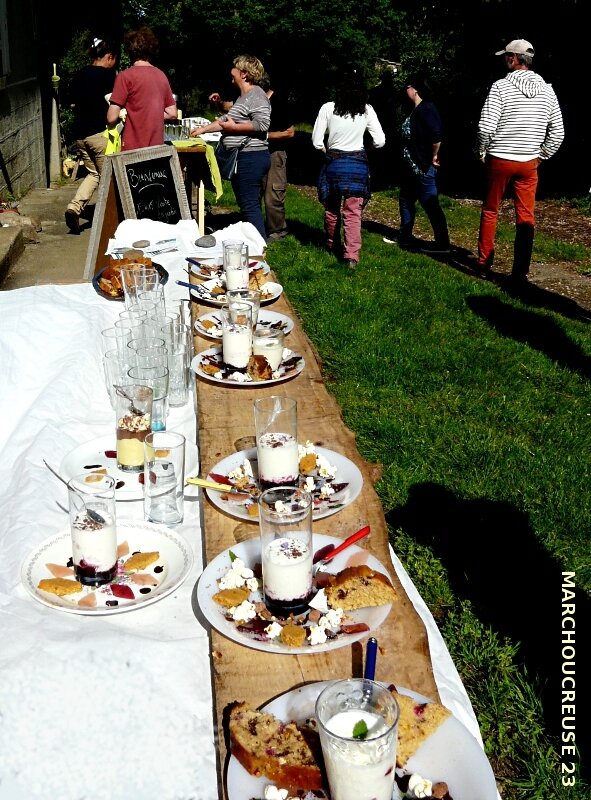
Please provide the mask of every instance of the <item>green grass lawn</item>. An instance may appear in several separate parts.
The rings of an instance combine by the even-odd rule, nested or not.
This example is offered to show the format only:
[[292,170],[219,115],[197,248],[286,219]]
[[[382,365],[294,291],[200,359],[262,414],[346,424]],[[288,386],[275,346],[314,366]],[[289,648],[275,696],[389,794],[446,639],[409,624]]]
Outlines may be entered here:
[[[366,460],[383,465],[378,487],[393,547],[435,617],[472,702],[503,800],[566,799],[589,797],[590,787],[577,773],[576,790],[562,786],[560,766],[560,626],[562,570],[576,573],[577,619],[581,628],[588,612],[591,571],[589,558],[591,409],[589,387],[591,372],[591,331],[588,324],[508,294],[497,286],[423,255],[403,252],[374,233],[365,233],[361,261],[354,275],[322,248],[322,210],[318,204],[290,188],[286,205],[291,236],[268,247],[268,258],[320,356],[327,387],[340,404],[346,424],[356,433],[359,452]],[[445,198],[454,240],[454,225],[470,226],[476,240],[478,209],[453,213],[453,201]],[[551,260],[553,252],[563,252],[557,243],[542,237],[535,246]],[[580,723],[577,735],[581,748],[585,731]],[[498,235],[512,237],[509,225]]]

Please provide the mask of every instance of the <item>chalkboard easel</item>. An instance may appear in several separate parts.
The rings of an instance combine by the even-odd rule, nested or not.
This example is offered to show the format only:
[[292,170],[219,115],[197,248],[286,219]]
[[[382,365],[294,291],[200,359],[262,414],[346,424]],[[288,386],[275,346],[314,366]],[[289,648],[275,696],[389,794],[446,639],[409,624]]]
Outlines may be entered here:
[[108,245],[108,240],[114,236],[117,227],[123,219],[138,219],[147,218],[175,225],[181,219],[192,219],[177,152],[173,146],[161,145],[111,155],[105,158],[98,189],[91,233],[84,273],[84,280],[88,281],[107,264],[108,259],[104,255]]

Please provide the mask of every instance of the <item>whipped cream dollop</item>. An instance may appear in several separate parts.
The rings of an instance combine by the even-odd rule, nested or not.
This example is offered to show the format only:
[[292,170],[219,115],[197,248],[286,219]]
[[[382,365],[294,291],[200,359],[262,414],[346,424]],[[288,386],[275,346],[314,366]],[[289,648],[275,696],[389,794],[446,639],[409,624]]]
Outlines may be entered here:
[[230,608],[228,612],[234,621],[241,622],[247,622],[255,618],[257,614],[255,605],[249,601],[245,600],[238,606]]
[[256,591],[258,588],[258,580],[254,575],[253,570],[247,567],[242,559],[236,558],[231,564],[231,566],[227,573],[219,580],[219,586],[221,590],[227,589],[238,588],[245,586],[251,591]]
[[288,790],[284,789],[280,789],[272,784],[265,786],[264,793],[264,800],[287,800],[288,794]]
[[249,479],[249,481],[253,479],[253,473],[252,466],[249,459],[244,459],[242,463],[237,468],[233,470],[228,473],[228,479],[231,481],[235,481],[237,482],[245,478]]
[[410,775],[407,791],[407,797],[420,799],[431,797],[432,793],[432,782],[416,773]]

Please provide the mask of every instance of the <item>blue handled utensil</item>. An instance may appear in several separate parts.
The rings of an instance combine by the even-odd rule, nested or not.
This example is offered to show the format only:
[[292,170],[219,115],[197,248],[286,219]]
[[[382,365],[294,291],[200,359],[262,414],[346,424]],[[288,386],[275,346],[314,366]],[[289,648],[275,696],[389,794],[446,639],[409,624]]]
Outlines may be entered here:
[[365,666],[364,675],[364,679],[371,680],[375,679],[377,650],[378,646],[376,637],[370,637],[367,642]]

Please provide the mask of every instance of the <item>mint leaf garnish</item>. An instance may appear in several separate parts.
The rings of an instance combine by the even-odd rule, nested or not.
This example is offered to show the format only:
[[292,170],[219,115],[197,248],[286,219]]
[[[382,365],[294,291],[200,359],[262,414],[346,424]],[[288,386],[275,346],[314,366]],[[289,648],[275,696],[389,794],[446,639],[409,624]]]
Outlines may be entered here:
[[235,553],[233,553],[230,549],[229,553],[229,557],[231,562],[233,562],[235,561],[237,557]]
[[368,731],[367,724],[363,719],[354,724],[353,731],[353,738],[362,740],[366,738]]

